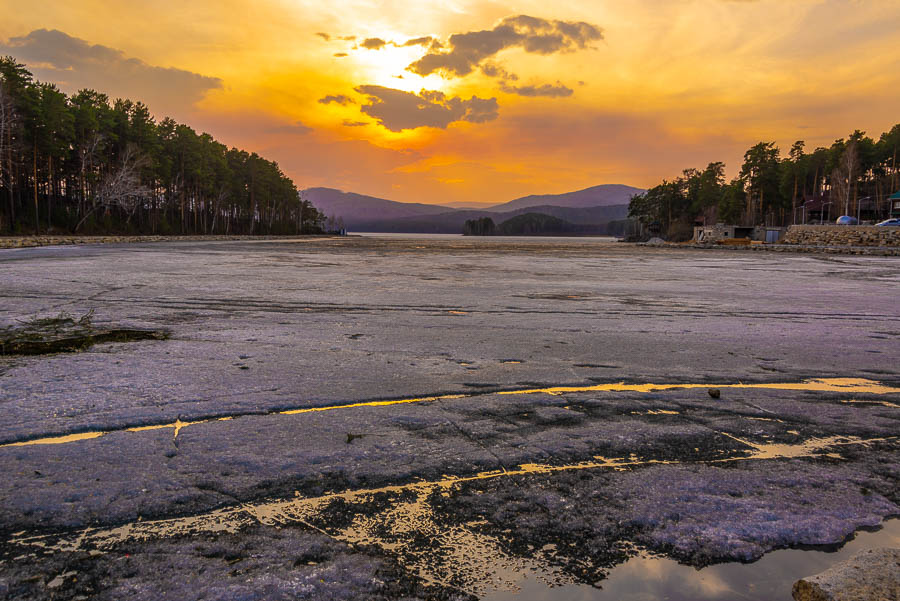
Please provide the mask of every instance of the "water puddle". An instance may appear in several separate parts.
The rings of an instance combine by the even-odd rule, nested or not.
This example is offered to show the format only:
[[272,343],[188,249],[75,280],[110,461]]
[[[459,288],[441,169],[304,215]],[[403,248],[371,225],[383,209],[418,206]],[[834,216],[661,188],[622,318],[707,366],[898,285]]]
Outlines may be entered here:
[[789,549],[773,551],[751,564],[729,563],[710,566],[699,570],[662,557],[637,556],[612,569],[606,578],[594,586],[572,584],[555,587],[549,586],[540,578],[524,576],[517,584],[518,590],[489,593],[482,597],[482,601],[639,601],[663,599],[671,601],[792,601],[791,591],[793,583],[801,578],[819,573],[861,551],[881,547],[900,547],[900,520],[894,519],[884,523],[883,528],[875,532],[859,531],[852,540],[838,550],[807,550]]
[[[484,393],[449,394],[400,399],[359,402],[317,407],[308,407],[275,411],[268,415],[292,415],[367,407],[378,407],[472,398],[494,394],[502,396],[544,394],[559,396],[571,393],[598,392],[658,392],[676,390],[713,388],[724,389],[765,389],[816,392],[831,392],[864,393],[876,395],[891,394],[900,394],[900,388],[891,387],[872,380],[856,378],[832,378],[828,379],[815,379],[798,382],[752,384],[725,384],[721,385],[699,384],[627,384],[623,382],[582,386],[567,386],[514,390]],[[176,437],[182,428],[218,421],[226,421],[242,417],[242,413],[228,416],[188,421],[181,421],[126,428],[68,434],[0,444],[0,448],[9,447],[71,443],[98,438],[112,432],[137,432],[172,428]],[[843,402],[878,403],[892,407],[899,406],[886,401],[851,401]],[[658,414],[670,415],[676,413],[664,410],[656,410]],[[460,365],[470,365],[461,361]]]

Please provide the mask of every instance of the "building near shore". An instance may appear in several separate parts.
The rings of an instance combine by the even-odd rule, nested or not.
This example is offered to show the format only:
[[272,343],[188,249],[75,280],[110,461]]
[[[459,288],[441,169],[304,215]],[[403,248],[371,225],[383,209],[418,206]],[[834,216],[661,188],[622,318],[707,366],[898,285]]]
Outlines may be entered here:
[[758,226],[743,226],[718,223],[714,225],[708,225],[694,226],[693,242],[712,244],[732,240],[739,240],[756,241],[770,243],[777,243],[784,235],[786,228],[780,227]]

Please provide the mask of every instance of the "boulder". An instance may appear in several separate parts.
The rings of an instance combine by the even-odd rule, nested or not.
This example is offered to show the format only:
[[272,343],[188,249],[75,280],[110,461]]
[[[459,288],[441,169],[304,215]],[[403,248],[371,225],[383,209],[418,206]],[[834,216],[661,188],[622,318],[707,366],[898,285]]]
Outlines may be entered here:
[[794,584],[793,590],[794,601],[900,601],[900,549],[880,548],[859,552],[846,561],[840,563],[819,574],[801,579]]

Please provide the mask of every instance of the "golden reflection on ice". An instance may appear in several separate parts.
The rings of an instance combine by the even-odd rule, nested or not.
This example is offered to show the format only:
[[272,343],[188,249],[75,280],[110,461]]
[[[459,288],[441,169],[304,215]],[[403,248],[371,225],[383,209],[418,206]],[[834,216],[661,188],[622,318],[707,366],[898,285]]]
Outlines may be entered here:
[[230,421],[234,418],[228,415],[227,417],[215,418],[192,421],[182,421],[177,418],[175,422],[169,423],[125,428],[121,430],[93,431],[53,437],[48,437],[26,441],[2,444],[0,448],[7,447],[60,444],[99,438],[111,433],[120,431],[131,432],[140,432],[167,429],[174,429],[173,438],[177,438],[181,429],[189,426],[217,421]]
[[808,457],[820,454],[826,449],[839,446],[856,445],[892,440],[897,437],[885,438],[861,439],[851,436],[836,436],[820,438],[814,438],[795,444],[773,443],[754,443],[725,432],[720,433],[751,448],[749,456],[724,458],[716,461],[733,461],[745,459],[786,459]]
[[473,395],[461,394],[452,394],[450,395],[443,395],[404,399],[377,401],[370,401],[348,404],[287,410],[276,412],[280,415],[294,415],[306,413],[319,412],[362,407],[377,407],[393,405],[418,403],[465,398]]
[[61,444],[96,438],[98,438],[106,434],[106,432],[86,432],[33,440],[20,442],[8,443],[0,446],[5,447],[11,447],[26,446],[44,444]]
[[876,404],[892,408],[900,408],[900,405],[891,402],[878,400],[865,400],[850,399],[842,401],[842,403],[853,404]]
[[542,394],[558,395],[573,393],[606,391],[617,392],[653,392],[682,389],[716,388],[723,389],[769,389],[814,392],[847,392],[877,394],[900,394],[900,388],[889,387],[876,381],[859,378],[831,378],[827,379],[813,379],[794,383],[726,384],[626,384],[625,382],[584,386],[565,386],[506,391],[495,393],[502,395],[513,395]]
[[[69,538],[62,538],[47,547],[57,550],[73,550],[85,547],[106,548],[127,540],[141,540],[204,532],[233,532],[250,523],[274,525],[293,522],[306,523],[328,504],[336,500],[352,503],[364,501],[380,494],[427,493],[446,491],[464,483],[519,476],[548,475],[561,472],[598,469],[618,470],[635,467],[665,464],[673,465],[702,463],[709,464],[739,461],[785,459],[812,457],[824,454],[831,448],[852,445],[868,445],[876,442],[895,441],[898,437],[862,439],[854,436],[835,436],[809,439],[795,444],[755,443],[724,432],[718,432],[750,448],[745,454],[712,459],[662,460],[640,458],[632,453],[629,457],[613,457],[595,456],[592,460],[560,465],[532,463],[525,463],[513,468],[482,471],[474,474],[449,476],[433,481],[424,481],[331,493],[316,497],[301,497],[296,492],[294,498],[253,504],[244,504],[233,508],[216,510],[202,515],[153,521],[140,521],[109,529],[88,528]],[[9,542],[17,544],[46,546],[41,543],[54,539],[53,534],[34,537],[13,538]]]
[[[527,573],[558,585],[569,579],[551,566],[553,548],[537,550],[531,558],[518,558],[506,553],[498,540],[482,531],[483,521],[449,525],[438,518],[430,502],[432,495],[445,495],[462,483],[520,476],[548,475],[567,471],[603,469],[621,470],[659,464],[721,463],[739,461],[785,459],[820,456],[841,457],[828,450],[845,445],[863,445],[896,438],[861,439],[850,435],[811,439],[794,444],[755,443],[721,432],[749,448],[743,454],[708,460],[703,459],[674,461],[643,460],[635,455],[614,458],[598,456],[589,461],[560,465],[525,463],[515,468],[485,471],[469,475],[447,476],[442,479],[331,493],[315,497],[301,497],[297,492],[293,498],[258,503],[250,503],[193,516],[151,521],[137,521],[114,528],[90,528],[66,535],[16,536],[8,543],[54,551],[107,550],[122,542],[216,533],[233,533],[255,524],[274,526],[301,524],[349,545],[373,545],[392,555],[406,568],[428,583],[457,587],[477,596],[492,591],[513,589],[519,576]],[[381,512],[359,511],[348,525],[343,519],[336,524],[329,520],[328,509],[335,501],[350,506],[376,502],[387,505]]]
[[228,417],[221,418],[207,419],[191,421],[182,421],[179,419],[172,423],[127,428],[126,431],[131,432],[138,432],[174,428],[173,439],[176,439],[181,430],[186,427],[199,424],[208,423],[212,421],[228,421],[233,418]]
[[[832,392],[863,393],[876,395],[889,394],[900,394],[900,388],[891,387],[876,381],[858,378],[831,378],[827,379],[813,379],[800,382],[751,384],[641,384],[611,383],[586,386],[563,386],[480,393],[451,394],[388,400],[370,401],[276,411],[269,415],[292,415],[367,407],[378,407],[470,398],[491,395],[521,395],[546,394],[559,396],[563,394],[606,391],[613,392],[657,392],[673,390],[700,389],[712,387],[722,389],[765,389],[816,392]],[[176,439],[182,428],[218,421],[228,421],[242,416],[238,415],[182,422],[179,418],[174,422],[113,430],[97,431],[41,438],[28,441],[0,444],[0,448],[6,447],[69,443],[101,437],[109,433],[122,431],[137,432],[173,428]],[[886,401],[859,401],[851,400],[843,402],[880,403],[889,407],[899,406]],[[659,414],[673,414],[664,410],[657,410]]]

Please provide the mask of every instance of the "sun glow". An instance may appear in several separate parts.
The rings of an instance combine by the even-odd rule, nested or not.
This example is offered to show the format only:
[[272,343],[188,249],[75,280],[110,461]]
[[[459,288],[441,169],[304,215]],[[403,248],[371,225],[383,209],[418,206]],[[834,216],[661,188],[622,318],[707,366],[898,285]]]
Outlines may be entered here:
[[371,50],[359,49],[352,52],[347,58],[357,63],[361,71],[370,79],[366,83],[417,93],[424,89],[445,91],[448,81],[435,74],[424,77],[406,70],[409,65],[422,55],[422,50],[420,46],[406,47],[397,47],[390,44],[379,50]]

